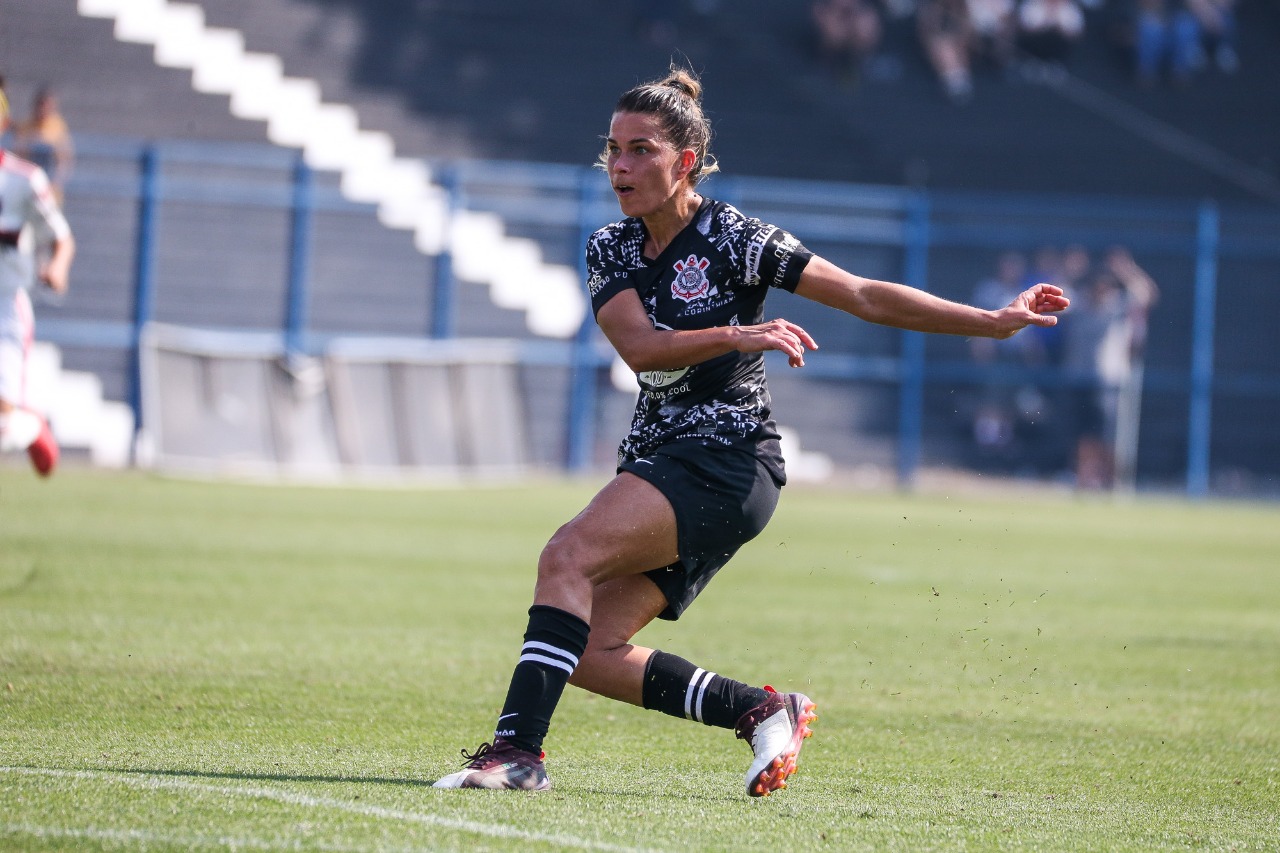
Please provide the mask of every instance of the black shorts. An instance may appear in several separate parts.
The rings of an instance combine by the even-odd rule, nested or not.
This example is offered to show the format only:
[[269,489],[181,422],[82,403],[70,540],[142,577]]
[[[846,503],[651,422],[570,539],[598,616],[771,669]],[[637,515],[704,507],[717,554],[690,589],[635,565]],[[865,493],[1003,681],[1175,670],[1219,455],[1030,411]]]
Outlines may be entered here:
[[669,566],[644,573],[661,589],[669,604],[658,618],[675,621],[741,546],[764,530],[776,507],[781,487],[765,466],[748,452],[690,439],[674,441],[646,457],[622,463],[618,468],[640,477],[659,489],[672,506],[676,519],[680,560]]

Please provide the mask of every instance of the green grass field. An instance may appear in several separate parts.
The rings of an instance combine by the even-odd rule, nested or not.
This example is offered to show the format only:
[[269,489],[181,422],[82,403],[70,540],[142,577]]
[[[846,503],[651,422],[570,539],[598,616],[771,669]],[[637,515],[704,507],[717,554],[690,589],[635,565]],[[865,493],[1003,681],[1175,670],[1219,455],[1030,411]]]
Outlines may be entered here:
[[568,691],[546,747],[555,790],[541,794],[431,790],[428,783],[457,767],[459,749],[488,739],[520,643],[538,550],[552,531],[585,503],[595,482],[466,489],[321,489],[202,483],[68,469],[46,483],[17,466],[0,468],[0,850],[1079,850],[1280,850],[1280,514],[1275,506],[1093,501],[1047,496],[904,496],[790,487],[769,530],[742,551],[680,623],[651,625],[638,639],[735,678],[809,692],[821,714],[790,789],[758,802],[740,791],[749,751],[728,733]]

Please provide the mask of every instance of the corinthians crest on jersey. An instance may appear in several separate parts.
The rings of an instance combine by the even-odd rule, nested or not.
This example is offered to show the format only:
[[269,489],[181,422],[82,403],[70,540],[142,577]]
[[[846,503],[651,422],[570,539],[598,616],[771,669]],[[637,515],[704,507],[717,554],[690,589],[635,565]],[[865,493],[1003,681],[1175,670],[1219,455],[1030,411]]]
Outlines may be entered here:
[[673,266],[676,274],[671,287],[672,296],[687,303],[715,295],[719,292],[705,274],[710,262],[707,258],[691,254],[685,259],[676,261]]
[[[628,289],[635,292],[655,329],[678,331],[763,322],[765,294],[773,287],[794,290],[812,253],[784,230],[744,215],[727,203],[705,199],[691,222],[655,257],[643,256],[648,235],[641,219],[627,218],[594,232],[586,250],[588,288],[595,313]],[[672,364],[636,376],[641,387],[631,432],[619,448],[623,458],[639,458],[659,445],[680,438],[753,448],[758,440],[776,437],[769,413],[763,354],[733,351],[693,365]]]

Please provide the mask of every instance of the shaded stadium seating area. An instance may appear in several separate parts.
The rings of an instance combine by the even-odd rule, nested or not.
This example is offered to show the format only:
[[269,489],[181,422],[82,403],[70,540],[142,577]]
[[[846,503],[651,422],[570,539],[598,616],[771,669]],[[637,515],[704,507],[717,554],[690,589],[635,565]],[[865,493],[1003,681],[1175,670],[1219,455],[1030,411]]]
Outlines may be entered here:
[[[1125,4],[1114,2],[1089,13],[1089,33],[1065,66],[1081,89],[1070,96],[1035,82],[1036,75],[978,72],[974,100],[960,108],[945,102],[921,53],[911,17],[889,22],[881,51],[898,70],[851,86],[829,78],[816,61],[805,4],[752,1],[652,5],[674,9],[675,33],[660,45],[637,35],[636,16],[647,3],[600,4],[584,19],[581,3],[443,0],[432,2],[322,0],[260,3],[243,0],[207,0],[208,20],[242,28],[258,49],[280,52],[303,74],[323,81],[325,91],[366,102],[415,156],[451,156],[463,145],[468,153],[493,158],[583,163],[594,155],[614,97],[629,84],[661,74],[670,59],[684,57],[705,76],[708,107],[716,121],[719,153],[731,173],[970,189],[1251,198],[1251,193],[1192,160],[1160,146],[1161,130],[1187,134],[1214,152],[1277,177],[1280,126],[1257,120],[1273,108],[1275,81],[1280,80],[1280,13],[1264,4],[1244,4],[1240,10],[1242,69],[1232,76],[1205,73],[1186,86],[1138,90],[1116,37]],[[431,117],[432,131],[411,130],[389,113],[387,99],[399,98],[413,115]]]
[[[727,177],[759,176],[974,192],[1081,195],[1192,209],[1202,198],[1265,213],[1276,210],[1280,123],[1272,115],[1280,66],[1280,14],[1271,3],[1242,6],[1241,70],[1232,76],[1208,72],[1184,87],[1138,88],[1112,35],[1119,11],[1105,7],[1090,13],[1091,33],[1060,75],[1030,66],[1014,73],[979,72],[973,99],[962,105],[946,101],[920,51],[910,18],[889,23],[881,49],[882,69],[855,82],[833,78],[816,60],[803,6],[756,0],[675,4],[674,38],[646,39],[637,26],[638,3],[602,4],[583,19],[582,3],[440,0],[201,0],[207,23],[243,31],[247,49],[279,54],[289,75],[316,79],[326,100],[355,105],[363,127],[390,133],[400,154],[441,162],[482,159],[585,165],[594,159],[615,95],[638,81],[659,76],[674,56],[701,71],[718,137],[714,145]],[[226,97],[193,93],[189,72],[156,67],[150,46],[116,42],[110,21],[79,17],[75,0],[9,0],[0,19],[0,56],[17,110],[41,82],[55,86],[74,132],[87,141],[82,171],[100,182],[68,193],[68,208],[82,241],[74,299],[39,309],[43,322],[129,321],[133,307],[135,199],[101,182],[114,169],[125,183],[137,177],[127,159],[94,158],[105,140],[186,140],[223,144],[271,168],[193,163],[173,169],[288,193],[292,153],[267,148],[265,123],[233,118]],[[160,228],[166,249],[156,263],[165,282],[159,320],[222,326],[280,326],[285,309],[286,250],[291,226],[287,210],[227,208],[213,219],[180,201],[167,206]],[[405,233],[384,229],[371,206],[344,204],[317,221],[311,246],[312,324],[320,332],[417,336],[427,331],[437,269]],[[881,435],[876,461],[891,459],[895,403],[887,385],[850,391],[845,380],[817,378],[778,383],[774,396],[793,411],[815,392],[829,403],[809,430],[837,438],[853,426],[865,444]],[[1183,370],[1191,321],[1191,272],[1181,258],[1147,258],[1167,290],[1160,320],[1171,333],[1153,338],[1153,354]],[[1175,390],[1149,398],[1144,465],[1175,473],[1186,455],[1180,439],[1185,398]],[[934,287],[964,300],[1000,247],[988,238],[969,249],[936,252]],[[479,288],[460,288],[459,335],[528,337],[520,315],[496,307]],[[124,397],[131,370],[127,351],[70,345],[63,359],[102,374],[110,397]],[[1245,333],[1224,346],[1222,364],[1263,371],[1247,344],[1259,317],[1241,297],[1223,305],[1223,322]],[[901,259],[892,247],[861,250],[818,243],[815,247],[878,277],[901,278]],[[831,317],[788,306],[837,352],[893,343],[875,329],[853,342]],[[1256,267],[1237,266],[1232,285],[1263,298],[1274,282]],[[963,425],[932,416],[934,447],[964,449]],[[1269,439],[1261,420],[1238,426],[1225,455]],[[575,264],[579,240],[547,241],[556,263]],[[946,390],[932,389],[932,414],[950,411]],[[337,195],[333,176],[316,174],[317,193]],[[936,353],[963,359],[963,348],[940,342]]]
[[[290,75],[316,78],[327,100],[354,103],[368,127],[390,131],[405,155],[437,158],[464,156],[574,163],[591,161],[616,93],[637,81],[661,74],[670,58],[683,58],[703,73],[724,167],[732,173],[970,189],[1257,198],[1184,153],[1172,153],[1150,137],[1168,129],[1246,167],[1277,177],[1280,124],[1271,114],[1280,67],[1280,13],[1273,2],[1241,4],[1241,70],[1230,76],[1207,72],[1184,87],[1137,88],[1113,33],[1126,4],[1113,2],[1089,13],[1089,33],[1065,67],[1084,88],[1070,97],[1018,74],[978,73],[974,100],[960,108],[942,98],[920,51],[910,17],[890,22],[880,51],[896,70],[851,86],[829,78],[815,58],[807,13],[802,4],[758,1],[676,4],[679,33],[662,45],[638,36],[634,17],[645,4],[601,4],[584,17],[581,3],[446,0],[203,0],[207,22],[244,31],[247,49],[280,54]],[[261,140],[262,127],[229,118],[219,98],[192,96],[183,72],[154,68],[147,47],[112,42],[109,22],[79,19],[73,0],[14,0],[6,6],[2,62],[18,91],[48,81],[61,89],[65,109],[79,131],[216,140]]]

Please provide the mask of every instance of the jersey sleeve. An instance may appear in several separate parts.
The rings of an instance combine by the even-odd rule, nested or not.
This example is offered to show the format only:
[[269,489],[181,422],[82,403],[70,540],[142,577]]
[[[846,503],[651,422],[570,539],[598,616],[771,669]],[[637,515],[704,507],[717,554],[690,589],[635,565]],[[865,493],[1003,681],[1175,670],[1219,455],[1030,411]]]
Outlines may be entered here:
[[783,229],[752,218],[746,220],[742,233],[745,244],[744,259],[746,280],[750,282],[759,281],[794,293],[803,271],[815,254],[801,244],[799,240]]
[[612,229],[602,229],[592,235],[587,244],[586,252],[587,285],[594,315],[598,314],[599,310],[611,299],[624,290],[635,287],[633,273],[623,261],[618,233]]
[[44,171],[37,168],[32,171],[29,178],[31,193],[28,202],[28,213],[26,220],[32,226],[37,242],[42,245],[66,239],[71,235],[70,227],[58,204],[50,183]]

